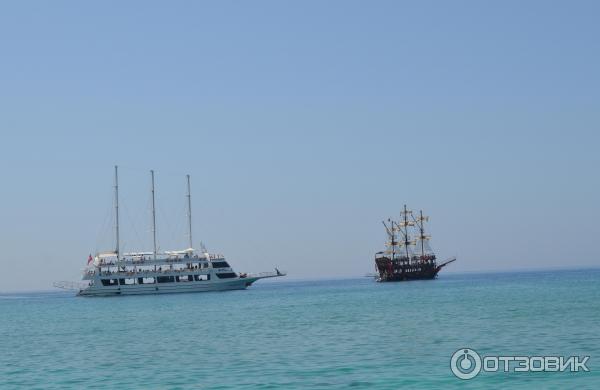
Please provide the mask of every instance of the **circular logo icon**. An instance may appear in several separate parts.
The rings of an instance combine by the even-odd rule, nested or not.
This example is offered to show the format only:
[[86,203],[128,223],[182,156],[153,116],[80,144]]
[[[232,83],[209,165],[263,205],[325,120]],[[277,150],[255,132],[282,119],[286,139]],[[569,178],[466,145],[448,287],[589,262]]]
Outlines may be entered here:
[[478,353],[471,349],[467,348],[463,348],[456,351],[451,358],[450,367],[454,375],[459,378],[465,380],[471,379],[478,375],[481,370],[482,366],[481,358]]

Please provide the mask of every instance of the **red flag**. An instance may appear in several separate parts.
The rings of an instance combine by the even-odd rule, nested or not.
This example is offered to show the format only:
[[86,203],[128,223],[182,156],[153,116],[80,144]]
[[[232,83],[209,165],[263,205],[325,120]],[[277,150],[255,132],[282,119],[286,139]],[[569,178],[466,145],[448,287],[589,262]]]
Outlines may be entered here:
[[92,255],[91,257],[91,253],[88,258],[87,265],[89,265],[93,260]]

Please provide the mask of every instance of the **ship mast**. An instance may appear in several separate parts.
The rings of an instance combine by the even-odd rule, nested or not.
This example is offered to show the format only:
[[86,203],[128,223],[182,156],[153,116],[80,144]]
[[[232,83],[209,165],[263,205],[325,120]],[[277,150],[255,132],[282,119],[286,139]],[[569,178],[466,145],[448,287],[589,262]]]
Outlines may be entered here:
[[156,260],[157,255],[156,232],[156,223],[155,200],[155,196],[154,175],[154,171],[152,170],[150,171],[151,175],[151,183],[152,205],[152,223],[153,245],[153,259]]
[[119,208],[118,199],[119,201],[118,192],[118,166],[115,165],[114,170],[114,178],[115,186],[114,184],[115,207],[115,224],[116,246],[115,251],[118,262],[120,258],[120,250],[119,245],[120,241],[119,234]]
[[421,209],[420,212],[420,222],[419,226],[420,230],[420,237],[422,253],[422,260],[424,257],[424,226],[423,213]]
[[189,244],[189,248],[193,248],[192,241],[192,222],[191,205],[191,201],[190,180],[190,174],[186,175],[187,181],[187,191],[188,211],[187,215],[188,217],[188,232]]
[[428,220],[428,216],[423,216],[423,213],[421,209],[418,220],[413,217],[413,219],[419,228],[419,239],[421,242],[421,259],[425,259],[425,254],[424,245],[426,239],[427,241],[430,237],[425,234],[424,226],[424,222]]
[[393,220],[392,222],[389,218],[388,220],[391,224],[391,228],[388,228],[388,227],[383,220],[382,223],[386,229],[391,241],[388,245],[390,245],[392,249],[391,250],[391,260],[393,260],[395,256],[395,248],[397,244],[395,240],[394,225]]
[[405,233],[404,235],[405,241],[404,243],[406,251],[406,255],[409,262],[410,262],[409,250],[408,247],[409,243],[408,226],[407,207],[408,206],[404,205],[404,223]]

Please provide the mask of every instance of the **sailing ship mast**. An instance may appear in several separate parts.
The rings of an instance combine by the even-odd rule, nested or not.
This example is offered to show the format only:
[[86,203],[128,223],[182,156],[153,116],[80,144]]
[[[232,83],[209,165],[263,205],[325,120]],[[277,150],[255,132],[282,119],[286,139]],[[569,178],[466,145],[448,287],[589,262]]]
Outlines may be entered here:
[[191,199],[190,180],[190,174],[186,175],[187,181],[187,191],[188,211],[187,215],[188,217],[188,225],[189,249],[193,249],[192,240],[192,224],[191,203]]
[[415,220],[416,223],[419,229],[420,234],[418,238],[419,238],[421,245],[421,258],[425,260],[425,250],[424,245],[426,240],[429,240],[430,236],[426,235],[425,232],[424,227],[424,223],[426,220],[427,222],[429,217],[425,216],[423,216],[423,213],[420,209],[419,218]]
[[424,257],[424,227],[423,214],[421,209],[420,211],[420,215],[419,220],[420,224],[419,225],[420,233],[421,249],[421,253],[423,259]]
[[412,215],[412,211],[408,210],[406,205],[404,205],[404,209],[401,213],[401,217],[402,221],[398,224],[398,228],[403,235],[404,241],[401,245],[405,246],[406,258],[405,262],[410,262],[410,256],[409,245],[415,245],[416,242],[410,240],[410,235],[409,226],[415,226],[413,222],[408,220],[408,214]]
[[115,164],[114,177],[115,186],[114,184],[115,207],[115,225],[116,243],[115,254],[116,252],[117,262],[120,258],[120,250],[119,245],[120,241],[119,234],[119,212],[118,181],[118,166]]
[[410,259],[408,246],[409,244],[408,224],[407,215],[407,207],[408,206],[404,205],[404,214],[403,212],[404,219],[405,235],[404,233],[405,242],[404,242],[406,253],[407,259]]
[[157,256],[156,232],[156,223],[155,200],[155,196],[154,175],[154,171],[152,170],[150,171],[151,175],[151,183],[152,205],[152,223],[153,245],[153,259],[156,260]]
[[397,245],[397,243],[395,239],[394,226],[394,222],[389,219],[388,218],[388,223],[389,221],[391,225],[390,229],[383,220],[382,223],[384,226],[390,238],[390,243],[389,241],[386,245],[391,248],[391,252],[390,250],[386,251],[387,253],[392,255],[392,259],[394,259],[395,255],[395,248]]

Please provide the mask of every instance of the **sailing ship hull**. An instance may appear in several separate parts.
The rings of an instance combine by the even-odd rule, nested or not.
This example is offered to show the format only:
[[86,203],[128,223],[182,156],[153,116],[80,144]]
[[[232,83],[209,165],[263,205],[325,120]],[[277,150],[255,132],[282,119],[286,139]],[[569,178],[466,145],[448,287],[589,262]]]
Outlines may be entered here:
[[246,289],[261,277],[252,277],[250,278],[239,278],[231,281],[215,282],[205,281],[180,283],[182,282],[139,285],[101,286],[92,285],[79,291],[77,295],[89,297],[98,296],[113,296],[136,295],[162,294],[181,293],[206,292],[216,291],[239,290]]
[[435,279],[442,268],[456,260],[456,258],[452,258],[440,264],[436,263],[435,258],[432,258],[431,260],[409,264],[405,262],[396,260],[392,261],[389,257],[377,257],[375,260],[376,267],[380,277],[376,280],[380,282],[395,282],[415,280],[420,280]]
[[431,270],[425,270],[409,271],[388,275],[381,276],[378,280],[380,282],[396,282],[416,280],[424,280],[435,279],[439,271],[438,269],[433,269]]
[[416,280],[436,279],[437,275],[442,267],[438,266],[433,262],[416,264],[408,264],[397,261],[393,261],[386,257],[381,257],[376,259],[376,265],[379,276],[378,281],[383,282],[394,282]]

